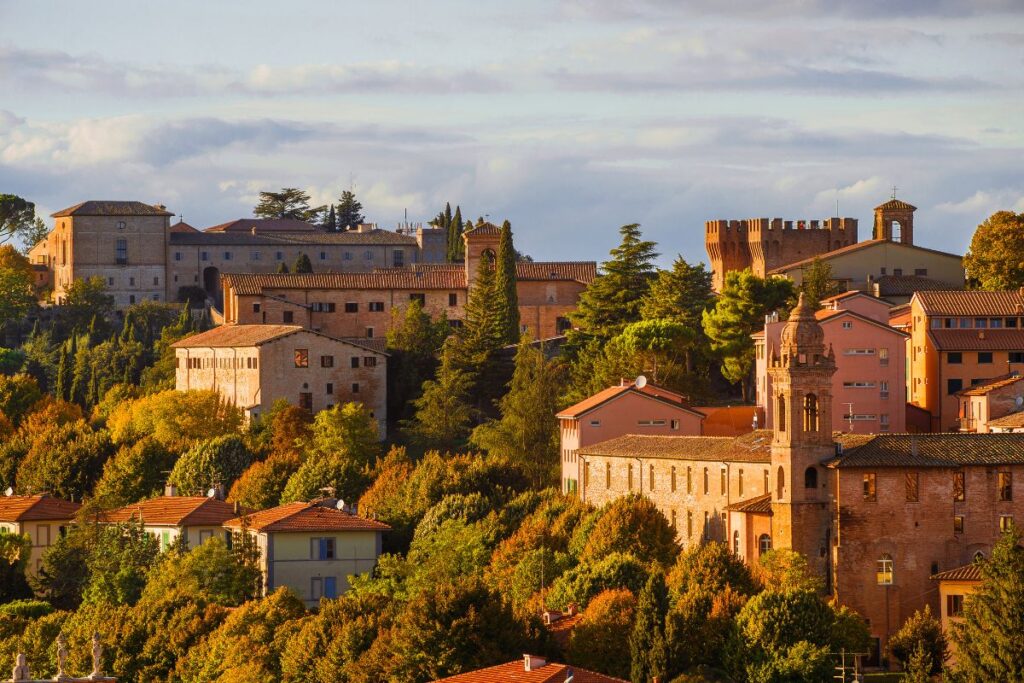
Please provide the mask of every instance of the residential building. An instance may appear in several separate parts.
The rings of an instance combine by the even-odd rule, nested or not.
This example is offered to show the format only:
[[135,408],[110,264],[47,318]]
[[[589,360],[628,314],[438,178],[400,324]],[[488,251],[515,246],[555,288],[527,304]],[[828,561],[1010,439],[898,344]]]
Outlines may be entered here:
[[664,435],[701,435],[704,414],[690,407],[682,395],[647,383],[646,379],[608,388],[558,413],[561,446],[562,490],[566,493],[575,493],[585,472],[578,455],[581,448],[627,434]]
[[[141,525],[143,529],[158,539],[162,551],[179,542],[189,548],[197,547],[211,538],[220,538],[230,543],[230,532],[226,532],[222,526],[225,522],[238,516],[241,512],[235,505],[226,502],[216,495],[191,495],[179,496],[174,486],[167,486],[163,495],[128,505],[103,513],[102,520],[108,523],[119,523],[132,522]],[[215,490],[215,483],[211,481],[211,488]]]
[[435,683],[591,683],[628,683],[623,679],[613,677],[572,666],[550,662],[540,656],[525,654],[522,660],[517,660],[504,664],[476,670],[440,679]]
[[[500,229],[491,224],[483,224],[463,234],[467,259],[464,264],[425,264],[355,273],[275,274],[232,274],[223,277],[225,322],[242,324],[277,323],[297,324],[340,338],[383,337],[400,312],[413,300],[418,300],[432,316],[445,315],[453,326],[461,325],[469,292],[477,273],[480,258],[493,258],[497,251]],[[521,330],[536,339],[551,338],[562,334],[570,328],[569,314],[575,310],[580,294],[596,276],[596,264],[592,262],[520,262],[515,265]]]
[[911,301],[910,349],[908,353],[908,401],[931,414],[931,431],[950,431],[959,429],[961,403],[957,395],[961,390],[993,379],[1024,370],[1024,293],[1015,290],[998,292],[978,291],[935,291],[917,292]]
[[[989,427],[993,420],[1007,416],[1019,420],[1021,416],[1015,415],[1024,410],[1024,376],[1017,374],[1011,374],[992,379],[962,390],[957,395],[960,401],[959,427],[960,431],[984,433],[995,430]],[[998,422],[996,429],[1005,424]]]
[[387,354],[368,345],[349,340],[341,340],[295,325],[244,325],[222,325],[171,344],[176,354],[176,388],[181,391],[198,389],[217,391],[230,403],[243,409],[249,418],[268,411],[276,400],[283,398],[314,413],[340,403],[361,402],[377,421],[381,439],[386,434],[386,374]]
[[294,502],[229,520],[223,525],[232,532],[245,531],[255,537],[260,553],[265,595],[284,585],[290,587],[311,607],[316,606],[321,598],[334,598],[348,590],[348,577],[372,571],[381,552],[383,533],[390,530],[390,526],[375,520],[362,518],[340,508],[343,504],[333,498],[311,502]]
[[29,495],[9,495],[0,496],[0,533],[11,533],[28,535],[31,540],[31,552],[26,566],[29,572],[38,572],[43,555],[49,547],[65,534],[67,529],[74,521],[75,516],[81,507],[79,503],[67,501],[52,497],[47,494]]
[[[851,291],[826,299],[815,316],[825,334],[825,345],[836,353],[836,371],[832,378],[832,424],[838,429],[855,433],[906,432],[905,362],[907,334],[888,326],[889,303],[863,292]],[[764,330],[754,334],[756,402],[765,412],[765,428],[774,426],[776,407],[769,398],[773,395],[773,382],[769,367],[769,359],[780,346],[782,333],[787,323],[775,316],[767,316]]]
[[953,629],[953,624],[962,622],[964,604],[966,599],[980,586],[982,579],[979,565],[973,562],[966,565],[938,573],[931,577],[938,585],[940,612],[937,616],[947,637],[950,657],[946,665],[955,664],[957,651],[956,641],[949,637]]

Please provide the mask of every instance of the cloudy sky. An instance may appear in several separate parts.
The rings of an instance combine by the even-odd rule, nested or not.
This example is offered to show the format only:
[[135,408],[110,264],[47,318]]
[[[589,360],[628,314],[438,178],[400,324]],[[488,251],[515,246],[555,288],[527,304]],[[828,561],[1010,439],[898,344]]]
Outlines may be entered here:
[[539,259],[604,259],[623,223],[639,222],[665,255],[703,261],[703,221],[713,218],[823,218],[838,213],[859,218],[862,237],[870,233],[871,209],[897,187],[899,196],[919,207],[915,234],[920,245],[965,250],[974,227],[995,209],[1024,210],[1024,3],[1020,0],[564,0],[375,2],[223,0],[65,2],[0,0],[0,191],[29,197],[45,214],[87,199],[131,199],[163,203],[199,228],[250,214],[258,190],[299,185],[324,204],[353,184],[370,221],[393,227],[407,209],[411,221],[427,221],[449,200],[468,215],[512,220],[518,247]]

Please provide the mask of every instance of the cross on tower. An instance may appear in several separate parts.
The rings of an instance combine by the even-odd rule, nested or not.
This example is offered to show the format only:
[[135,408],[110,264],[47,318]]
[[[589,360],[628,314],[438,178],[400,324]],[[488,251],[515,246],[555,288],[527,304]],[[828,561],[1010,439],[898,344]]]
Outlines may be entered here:
[[891,198],[893,199],[897,198],[896,197],[897,188],[894,184],[892,187],[892,193]]

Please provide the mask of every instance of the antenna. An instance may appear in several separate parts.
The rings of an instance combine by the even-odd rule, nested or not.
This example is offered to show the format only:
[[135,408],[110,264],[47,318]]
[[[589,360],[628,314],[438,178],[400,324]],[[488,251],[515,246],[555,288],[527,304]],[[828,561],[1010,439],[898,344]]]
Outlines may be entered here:
[[643,375],[639,375],[635,381],[635,386],[638,388],[644,388],[647,384],[647,378]]
[[892,187],[892,193],[891,197],[892,199],[896,199],[897,187],[895,184]]
[[854,430],[853,427],[853,405],[855,405],[852,402],[844,404],[848,407],[848,420],[849,430],[852,434]]

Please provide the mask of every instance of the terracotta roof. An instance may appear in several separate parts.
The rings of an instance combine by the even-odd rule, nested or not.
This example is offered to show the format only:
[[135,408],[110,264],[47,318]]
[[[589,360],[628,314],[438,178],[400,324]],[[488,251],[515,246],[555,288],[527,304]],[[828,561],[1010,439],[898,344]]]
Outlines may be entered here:
[[172,233],[197,234],[199,230],[183,221],[179,220],[179,222],[171,226],[169,230]]
[[333,245],[367,245],[371,244],[386,245],[419,246],[415,237],[383,229],[374,229],[363,232],[354,231],[332,232],[319,232],[308,234],[291,234],[281,237],[287,241],[303,243]]
[[960,290],[948,290],[946,291],[925,291],[918,293],[915,297],[926,314],[930,316],[993,316],[1016,315],[1024,310],[1024,294],[1019,290],[998,291]]
[[772,433],[768,430],[758,430],[739,437],[626,435],[581,448],[578,453],[587,456],[629,457],[710,461],[769,462]]
[[726,506],[726,511],[732,511],[756,514],[765,514],[772,515],[771,498],[771,494],[769,493],[746,500],[731,504]]
[[878,247],[891,246],[923,251],[928,252],[961,260],[963,256],[916,245],[910,245],[883,239],[874,239],[860,242],[791,263],[772,269],[769,273],[774,274],[781,273],[812,264],[815,260],[828,261],[834,257],[856,252],[861,250]]
[[818,321],[825,321],[844,316],[855,318],[865,323],[873,325],[886,331],[891,332],[903,337],[909,337],[910,335],[889,325],[870,318],[851,310],[843,309],[821,309],[814,314]]
[[389,531],[391,527],[381,522],[356,516],[336,508],[308,502],[294,502],[232,519],[224,523],[225,527],[236,529],[246,526],[251,529],[262,532],[340,531]]
[[886,301],[869,293],[858,290],[848,290],[835,295],[821,299],[820,303],[833,302],[841,301],[850,298],[860,296],[889,305],[891,305]]
[[564,649],[568,647],[572,631],[575,627],[583,618],[583,614],[579,612],[573,615],[562,615],[550,623],[545,625],[547,630],[558,645]]
[[490,222],[485,222],[462,233],[465,235],[500,235],[501,228]]
[[933,433],[929,434],[873,434],[860,445],[845,445],[843,454],[831,459],[827,464],[831,467],[959,467],[967,465],[991,466],[996,465],[1024,464],[1024,434],[1018,433]]
[[251,233],[254,228],[257,233],[262,232],[311,232],[321,230],[316,226],[303,220],[284,218],[270,219],[242,218],[205,228],[203,232],[242,232]]
[[0,497],[0,521],[9,522],[15,522],[39,520],[71,520],[82,506],[78,503],[51,497],[45,493],[39,495],[13,495]]
[[685,396],[654,385],[648,384],[642,388],[637,388],[634,383],[607,388],[587,398],[582,401],[559,412],[555,417],[562,418],[577,418],[612,400],[628,393],[636,393],[668,405],[672,407],[704,417],[704,414],[687,405]]
[[124,201],[90,200],[64,209],[50,215],[54,217],[81,216],[172,216],[172,213],[156,206],[136,201]]
[[236,294],[245,296],[259,295],[266,289],[370,290],[375,289],[436,290],[451,290],[466,289],[465,271],[461,269],[455,270],[427,269],[420,271],[388,269],[370,272],[354,273],[269,274],[226,274],[221,277],[226,287],[231,287]]
[[579,282],[583,284],[590,284],[597,277],[597,267],[596,262],[516,262],[516,279],[524,281],[549,280],[570,280]]
[[932,339],[937,349],[944,351],[998,351],[1003,350],[1024,351],[1024,329],[998,328],[1000,329],[929,329],[928,333]]
[[386,337],[376,337],[372,338],[362,337],[341,337],[339,340],[367,350],[382,354],[387,355],[387,341]]
[[572,683],[629,683],[623,679],[608,676],[565,664],[549,663],[535,668],[530,672],[525,671],[524,661],[520,659],[509,663],[477,670],[440,679],[436,679],[436,683],[564,683],[571,672],[573,676]]
[[978,563],[974,563],[966,565],[934,574],[930,577],[932,580],[965,581],[981,581],[982,577]]
[[874,281],[877,285],[880,296],[910,296],[919,291],[946,291],[958,289],[957,285],[921,276],[907,275],[886,275],[877,277]]
[[296,325],[248,324],[225,324],[172,343],[171,348],[224,348],[258,346],[292,334],[303,332],[366,349],[384,355],[388,355],[381,351],[377,351],[365,344],[355,344],[354,342],[336,338]]
[[119,522],[136,521],[147,525],[170,526],[219,526],[238,515],[232,504],[216,498],[193,496],[160,496],[104,513],[103,520],[109,522]]
[[255,235],[251,231],[226,231],[186,233],[171,233],[169,242],[178,245],[221,246],[244,246],[307,245],[312,248],[316,246],[349,245],[357,246],[368,245],[396,245],[414,247],[418,245],[415,237],[391,231],[376,229],[366,232],[323,232],[313,226],[313,230],[300,232],[279,231],[262,231],[258,226]]
[[896,198],[892,198],[892,199],[876,207],[875,210],[886,210],[890,209],[905,210],[909,210],[913,211],[917,209],[917,207]]
[[1012,429],[1017,429],[1024,428],[1024,411],[1020,411],[987,421],[989,428]]
[[957,395],[966,396],[984,396],[991,392],[1014,384],[1024,379],[1024,376],[1018,375],[1003,375],[1003,376],[992,378],[983,382],[957,392]]

